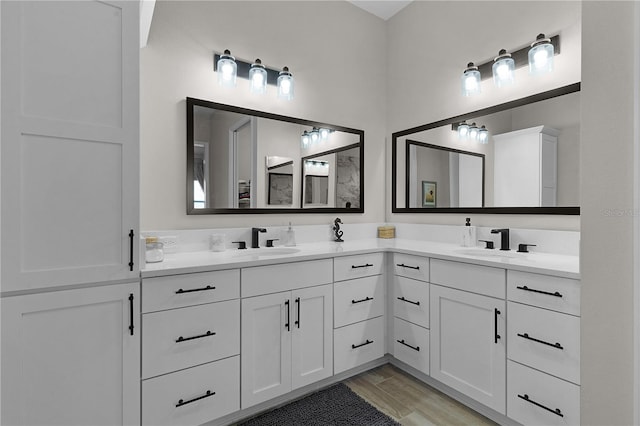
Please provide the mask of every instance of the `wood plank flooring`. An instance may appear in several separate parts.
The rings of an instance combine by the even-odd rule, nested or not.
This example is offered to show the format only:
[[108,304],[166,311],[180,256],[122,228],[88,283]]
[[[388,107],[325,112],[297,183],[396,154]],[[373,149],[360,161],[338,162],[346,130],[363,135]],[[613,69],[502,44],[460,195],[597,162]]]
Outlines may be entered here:
[[421,382],[391,365],[387,364],[348,379],[344,383],[360,396],[379,410],[405,426],[460,425],[493,425],[497,424],[437,390]]

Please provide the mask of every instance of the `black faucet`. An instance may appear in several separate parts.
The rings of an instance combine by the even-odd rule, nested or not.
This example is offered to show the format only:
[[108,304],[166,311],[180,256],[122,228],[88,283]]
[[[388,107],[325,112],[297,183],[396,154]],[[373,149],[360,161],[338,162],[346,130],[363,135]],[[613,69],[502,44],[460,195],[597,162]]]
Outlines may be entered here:
[[251,248],[260,248],[259,243],[258,233],[265,233],[268,231],[264,228],[252,228],[252,243]]
[[509,244],[510,237],[509,239],[509,229],[506,228],[502,229],[492,229],[490,232],[493,234],[501,233],[501,246],[500,250],[507,251],[511,250],[510,249]]

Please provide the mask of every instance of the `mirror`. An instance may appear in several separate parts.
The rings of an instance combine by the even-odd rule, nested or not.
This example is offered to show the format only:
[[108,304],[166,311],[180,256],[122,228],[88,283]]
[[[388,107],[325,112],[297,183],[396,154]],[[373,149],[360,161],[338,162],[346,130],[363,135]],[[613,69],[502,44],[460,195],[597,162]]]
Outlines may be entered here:
[[[272,114],[187,97],[187,214],[251,213],[352,212],[361,214],[364,210],[363,171],[364,163],[364,131]],[[310,137],[303,141],[302,135]]]
[[[421,212],[428,213],[497,213],[520,214],[579,214],[579,173],[580,97],[580,83],[574,84],[474,112],[398,132],[392,134],[392,212],[397,213]],[[485,127],[490,131],[487,143],[483,144],[458,136],[457,127],[463,121]]]

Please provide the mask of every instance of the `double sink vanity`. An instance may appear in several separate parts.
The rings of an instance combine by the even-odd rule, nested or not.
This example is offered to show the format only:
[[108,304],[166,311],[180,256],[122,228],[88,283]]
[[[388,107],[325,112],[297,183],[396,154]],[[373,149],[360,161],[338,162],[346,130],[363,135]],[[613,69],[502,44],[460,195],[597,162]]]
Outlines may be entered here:
[[364,238],[340,243],[325,241],[286,247],[167,254],[163,263],[150,264],[141,272],[142,330],[142,423],[151,425],[192,424],[229,424],[387,362],[456,398],[500,424],[579,424],[580,354],[580,292],[577,256],[493,250],[417,240]]

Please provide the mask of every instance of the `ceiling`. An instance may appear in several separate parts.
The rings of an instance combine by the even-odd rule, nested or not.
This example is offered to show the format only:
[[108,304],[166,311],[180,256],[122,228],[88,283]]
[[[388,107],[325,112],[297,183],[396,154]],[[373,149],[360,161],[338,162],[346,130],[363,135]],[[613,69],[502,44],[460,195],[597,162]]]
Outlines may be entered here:
[[387,20],[413,1],[414,0],[346,0],[354,5],[385,20]]

